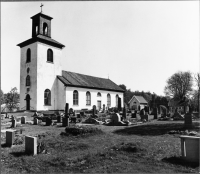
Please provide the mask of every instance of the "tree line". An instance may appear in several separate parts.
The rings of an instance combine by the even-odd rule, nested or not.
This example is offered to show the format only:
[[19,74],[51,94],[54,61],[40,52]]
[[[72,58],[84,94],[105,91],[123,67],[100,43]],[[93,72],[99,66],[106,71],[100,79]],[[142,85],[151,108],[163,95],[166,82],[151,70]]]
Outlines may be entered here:
[[166,85],[164,89],[165,96],[160,96],[155,93],[140,91],[131,91],[131,89],[127,89],[127,87],[123,84],[118,85],[125,91],[124,96],[124,101],[127,106],[133,95],[139,96],[143,96],[144,98],[148,103],[150,107],[154,107],[152,106],[158,107],[161,105],[165,106],[165,107],[169,108],[168,103],[170,99],[175,99],[173,100],[179,101],[187,99],[189,100],[189,105],[194,109],[198,111],[199,111],[200,95],[200,73],[197,73],[193,74],[190,72],[185,72],[179,71],[170,76],[166,81]]

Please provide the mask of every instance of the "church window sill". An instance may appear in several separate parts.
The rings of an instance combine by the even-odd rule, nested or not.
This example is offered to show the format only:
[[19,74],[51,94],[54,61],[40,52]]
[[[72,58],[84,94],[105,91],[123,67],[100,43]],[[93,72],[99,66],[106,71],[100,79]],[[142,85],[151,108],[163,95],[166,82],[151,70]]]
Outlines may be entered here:
[[55,64],[53,62],[49,61],[46,62],[48,63]]
[[51,106],[51,104],[46,104],[43,106]]

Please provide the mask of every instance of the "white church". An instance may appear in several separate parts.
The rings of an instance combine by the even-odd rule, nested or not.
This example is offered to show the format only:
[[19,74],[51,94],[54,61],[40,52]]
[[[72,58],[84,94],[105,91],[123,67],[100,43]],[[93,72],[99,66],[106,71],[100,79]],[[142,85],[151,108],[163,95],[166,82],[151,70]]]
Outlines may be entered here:
[[88,109],[92,109],[93,105],[96,105],[98,109],[104,108],[117,107],[119,100],[122,108],[124,103],[124,90],[109,79],[95,77],[62,70],[62,66],[61,62],[62,56],[62,50],[66,47],[62,44],[51,38],[51,21],[53,18],[41,12],[31,17],[32,21],[32,38],[18,44],[21,50],[20,57],[20,110],[30,110],[41,111],[50,110],[48,111],[64,110],[65,104],[69,102],[69,108],[73,108],[75,110]]

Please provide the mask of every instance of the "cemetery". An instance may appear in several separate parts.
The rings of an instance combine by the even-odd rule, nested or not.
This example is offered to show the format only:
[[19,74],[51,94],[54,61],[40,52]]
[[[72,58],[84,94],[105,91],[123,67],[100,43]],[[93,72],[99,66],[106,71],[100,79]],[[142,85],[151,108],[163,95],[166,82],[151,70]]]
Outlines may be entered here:
[[[199,168],[199,155],[200,129],[199,119],[190,112],[186,113],[183,120],[174,120],[170,114],[166,112],[164,106],[162,113],[158,113],[154,110],[151,112],[144,108],[139,111],[133,110],[128,110],[125,108],[111,108],[108,110],[97,111],[94,105],[92,110],[83,109],[74,111],[67,103],[64,112],[30,112],[27,114],[21,113],[13,114],[8,117],[1,120],[1,139],[2,157],[1,162],[2,166],[1,173],[8,173],[12,172],[19,173],[69,173],[95,173],[99,172],[126,173],[147,173],[151,172],[162,173],[185,173],[198,172]],[[171,118],[169,119],[160,119],[162,118]]]

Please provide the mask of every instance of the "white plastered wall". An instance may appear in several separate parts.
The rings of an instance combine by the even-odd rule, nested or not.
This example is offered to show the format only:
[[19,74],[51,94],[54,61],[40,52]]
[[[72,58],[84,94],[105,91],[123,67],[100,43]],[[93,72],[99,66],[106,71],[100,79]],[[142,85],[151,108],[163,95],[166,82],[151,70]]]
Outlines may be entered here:
[[[58,82],[57,75],[61,75],[61,71],[62,71],[61,67],[61,63],[62,49],[61,49],[54,47],[41,43],[38,42],[37,45],[37,51],[38,49],[37,56],[38,59],[37,64],[37,84],[38,82],[37,89],[37,110],[57,110],[59,105],[57,102],[58,100],[58,91],[63,90],[58,88],[63,86],[58,85]],[[51,105],[49,106],[44,105],[44,92],[47,88],[48,89],[51,91]],[[47,51],[49,48],[52,49],[53,53],[53,63],[47,62]]]
[[[33,43],[20,49],[21,54],[20,65],[20,109],[22,110],[26,110],[26,100],[23,99],[25,99],[27,94],[29,94],[31,99],[30,102],[30,108],[31,110],[35,110],[36,109],[37,101],[37,62],[37,43]],[[31,84],[32,85],[28,88],[31,90],[27,93],[26,80],[27,74],[28,76],[27,69],[28,68],[30,68],[30,72],[29,72]],[[30,48],[31,52],[31,62],[27,63],[26,64],[27,52],[28,48]]]
[[[121,92],[106,91],[102,90],[88,89],[83,88],[71,87],[66,87],[65,94],[66,92],[66,103],[69,103],[69,108],[73,108],[74,110],[87,109],[92,109],[93,105],[96,105],[97,107],[97,100],[100,100],[98,99],[97,98],[97,93],[100,92],[101,94],[101,106],[103,109],[103,105],[104,103],[107,108],[107,94],[109,93],[111,97],[111,107],[116,107],[116,95],[118,95],[121,99],[121,104],[123,108],[123,102],[124,104],[123,98],[124,100],[123,93]],[[77,90],[79,95],[79,101],[78,105],[73,105],[73,91],[76,90]],[[89,91],[91,95],[91,104],[90,106],[86,105],[86,92]]]

